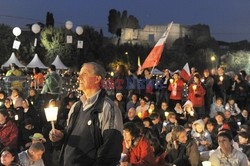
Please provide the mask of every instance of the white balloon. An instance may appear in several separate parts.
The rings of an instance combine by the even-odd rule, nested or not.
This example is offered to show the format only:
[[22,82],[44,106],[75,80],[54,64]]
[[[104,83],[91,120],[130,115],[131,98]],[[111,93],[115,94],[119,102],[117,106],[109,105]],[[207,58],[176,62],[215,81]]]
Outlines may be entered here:
[[32,30],[35,34],[39,33],[41,29],[39,24],[33,24],[31,30],[32,28]]
[[72,30],[73,25],[72,21],[66,21],[65,25],[66,29],[70,30],[71,28]]
[[19,27],[15,27],[13,30],[13,33],[16,37],[20,35],[21,33],[21,29]]
[[76,28],[76,32],[79,36],[80,35],[83,33],[83,28],[81,26],[77,26]]

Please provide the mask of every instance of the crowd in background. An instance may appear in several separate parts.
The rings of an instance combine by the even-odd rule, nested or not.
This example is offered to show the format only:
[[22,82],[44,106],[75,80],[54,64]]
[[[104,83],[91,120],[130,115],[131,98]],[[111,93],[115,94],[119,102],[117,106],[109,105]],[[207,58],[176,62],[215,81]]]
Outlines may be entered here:
[[[114,80],[123,80],[120,87],[114,86],[113,90],[115,95],[113,96],[114,102],[119,108],[123,116],[124,129],[123,130],[123,150],[121,156],[121,165],[127,165],[131,164],[138,165],[188,165],[195,166],[201,165],[201,162],[210,160],[213,165],[246,165],[250,157],[250,122],[249,113],[250,103],[249,99],[250,91],[250,76],[244,71],[226,73],[223,68],[208,70],[207,69],[202,72],[198,72],[195,68],[191,68],[191,76],[189,80],[184,80],[178,72],[172,73],[166,68],[161,76],[152,75],[151,70],[146,69],[142,71],[135,72],[127,69],[121,64],[115,72]],[[63,129],[67,126],[68,113],[72,106],[78,99],[76,92],[69,92],[66,97],[61,95],[62,85],[61,77],[57,72],[54,65],[50,66],[46,75],[41,73],[39,68],[34,68],[29,90],[27,97],[19,88],[12,88],[9,97],[5,91],[0,91],[0,125],[1,165],[8,165],[11,163],[18,165],[27,163],[41,165],[57,165],[57,159],[61,148],[52,144],[49,139],[49,132],[51,129],[51,125],[46,119],[44,108],[49,105],[58,106],[59,110],[58,117],[55,125],[57,129]],[[11,69],[6,74],[6,76],[21,76],[23,72],[14,64]],[[134,87],[134,82],[130,81],[132,78],[136,80],[136,87]]]

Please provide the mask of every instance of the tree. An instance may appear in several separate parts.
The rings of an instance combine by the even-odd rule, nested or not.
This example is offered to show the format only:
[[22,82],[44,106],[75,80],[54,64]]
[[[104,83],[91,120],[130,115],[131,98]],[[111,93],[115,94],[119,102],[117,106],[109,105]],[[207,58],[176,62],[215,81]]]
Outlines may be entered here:
[[54,27],[54,20],[53,13],[47,12],[46,21],[46,27],[51,27],[49,26]]
[[136,29],[140,28],[139,22],[137,18],[132,15],[131,14],[128,18],[126,28],[131,28]]
[[248,51],[238,51],[234,52],[228,53],[228,55],[226,59],[226,63],[228,67],[229,70],[234,70],[232,71],[238,72],[243,69],[248,73],[250,73],[250,61],[249,56],[250,58],[250,52]]
[[127,25],[128,18],[127,13],[127,12],[125,9],[122,13],[121,20],[121,27],[126,27]]
[[0,61],[3,63],[10,57],[12,49],[12,45],[14,40],[15,39],[13,34],[12,33],[12,28],[10,26],[2,24],[0,24],[0,52],[1,56],[0,57]]
[[123,11],[121,16],[120,12],[115,10],[116,9],[112,9],[109,11],[108,22],[109,32],[112,34],[116,34],[116,36],[121,36],[121,29],[124,28],[133,28],[135,29],[140,28],[138,19],[135,16],[131,15],[128,16],[128,14],[126,10]]
[[56,29],[58,28],[49,27],[44,29],[43,29],[41,33],[41,46],[45,48],[47,52],[46,59],[47,63],[51,62],[56,56],[56,55],[60,55],[62,57],[66,57],[70,56],[73,48],[72,48],[73,46],[65,43],[65,30],[64,28]]
[[120,22],[121,24],[120,16],[120,12],[116,11],[115,9],[111,9],[109,12],[108,21],[108,31],[112,34],[116,34],[118,28],[119,29],[120,27]]

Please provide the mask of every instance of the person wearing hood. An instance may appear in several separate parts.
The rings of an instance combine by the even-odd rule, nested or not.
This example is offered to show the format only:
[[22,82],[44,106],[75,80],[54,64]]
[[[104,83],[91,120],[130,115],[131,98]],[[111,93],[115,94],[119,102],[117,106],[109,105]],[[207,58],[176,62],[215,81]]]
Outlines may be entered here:
[[183,111],[182,113],[180,109],[179,111],[181,112],[177,112],[177,114],[179,118],[180,123],[184,125],[186,124],[193,123],[196,119],[197,121],[197,116],[193,107],[193,105],[191,101],[189,100],[187,100],[183,106]]
[[198,149],[200,152],[204,151],[209,150],[209,148],[212,143],[212,142],[209,132],[205,129],[205,125],[202,119],[198,119],[200,120],[197,120],[193,123],[192,128],[191,134],[195,140],[198,147]]

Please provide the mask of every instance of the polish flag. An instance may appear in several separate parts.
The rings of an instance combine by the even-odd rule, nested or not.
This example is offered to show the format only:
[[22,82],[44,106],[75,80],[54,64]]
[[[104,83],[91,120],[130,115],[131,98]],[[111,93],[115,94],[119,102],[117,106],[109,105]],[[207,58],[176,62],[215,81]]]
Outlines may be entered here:
[[144,62],[142,66],[142,69],[153,67],[155,67],[159,63],[165,44],[167,38],[173,23],[174,22],[171,22],[167,29],[159,40],[151,51],[148,56]]
[[190,69],[188,63],[186,63],[182,70],[181,69],[180,76],[186,81],[188,81],[191,77]]

